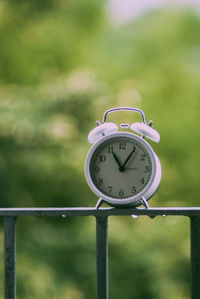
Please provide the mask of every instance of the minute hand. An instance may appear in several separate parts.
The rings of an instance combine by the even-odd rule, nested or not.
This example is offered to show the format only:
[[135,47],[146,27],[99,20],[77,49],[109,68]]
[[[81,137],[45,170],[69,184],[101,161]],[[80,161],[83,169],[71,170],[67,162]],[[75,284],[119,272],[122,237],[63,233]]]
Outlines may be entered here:
[[125,166],[135,151],[136,147],[135,149],[135,146],[129,155],[126,159],[124,163],[123,163],[121,167],[122,167],[124,171]]

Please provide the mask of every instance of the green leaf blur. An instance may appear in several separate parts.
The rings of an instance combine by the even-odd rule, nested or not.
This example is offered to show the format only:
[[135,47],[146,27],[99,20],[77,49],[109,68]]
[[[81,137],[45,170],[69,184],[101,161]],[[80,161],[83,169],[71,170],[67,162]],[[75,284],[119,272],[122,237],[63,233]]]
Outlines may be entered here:
[[[87,140],[88,133],[94,128],[96,120],[101,120],[105,109],[118,106],[128,106],[140,108],[145,112],[147,120],[153,119],[155,129],[159,131],[161,139],[159,144],[150,143],[160,159],[162,167],[162,179],[159,189],[150,202],[150,206],[199,206],[198,192],[199,184],[199,154],[200,38],[200,16],[192,8],[184,6],[168,6],[149,11],[121,25],[112,23],[106,11],[106,2],[82,0],[55,1],[51,0],[39,1],[10,0],[0,2],[0,188],[0,207],[46,207],[95,206],[97,199],[87,185],[84,176],[84,161],[90,146]],[[109,219],[109,262],[110,298],[165,299],[188,299],[190,291],[189,264],[189,220],[173,217],[151,219],[140,217],[134,220],[129,217],[114,217]],[[17,294],[19,299],[95,299],[95,220],[91,218],[46,218],[22,217],[17,220]],[[127,112],[108,117],[117,123],[139,120],[138,116]],[[3,227],[1,226],[1,243],[3,242]],[[1,259],[4,252],[1,247]],[[1,280],[1,297],[3,285]]]

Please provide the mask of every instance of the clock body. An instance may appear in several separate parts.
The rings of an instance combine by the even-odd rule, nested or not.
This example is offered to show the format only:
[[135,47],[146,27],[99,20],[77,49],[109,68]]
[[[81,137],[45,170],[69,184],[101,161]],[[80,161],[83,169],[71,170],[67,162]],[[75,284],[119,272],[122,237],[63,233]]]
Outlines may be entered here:
[[141,205],[141,200],[143,197],[146,201],[154,194],[160,182],[161,176],[161,166],[158,158],[149,144],[141,137],[135,134],[127,132],[116,132],[103,137],[92,146],[86,158],[85,165],[85,174],[87,182],[93,192],[104,201],[113,206],[135,207],[136,206]]

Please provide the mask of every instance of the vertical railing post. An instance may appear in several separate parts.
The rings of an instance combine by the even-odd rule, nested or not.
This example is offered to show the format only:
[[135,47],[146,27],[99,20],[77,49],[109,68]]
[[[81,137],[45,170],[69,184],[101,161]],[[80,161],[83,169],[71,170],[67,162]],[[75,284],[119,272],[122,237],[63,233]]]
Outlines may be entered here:
[[191,217],[191,243],[191,299],[199,299],[200,297],[200,217]]
[[16,217],[12,217],[6,216],[4,219],[4,298],[7,299],[16,299]]
[[97,289],[97,299],[108,299],[108,233],[107,235],[108,227],[108,221],[107,217],[98,216],[97,218],[96,216],[96,269]]

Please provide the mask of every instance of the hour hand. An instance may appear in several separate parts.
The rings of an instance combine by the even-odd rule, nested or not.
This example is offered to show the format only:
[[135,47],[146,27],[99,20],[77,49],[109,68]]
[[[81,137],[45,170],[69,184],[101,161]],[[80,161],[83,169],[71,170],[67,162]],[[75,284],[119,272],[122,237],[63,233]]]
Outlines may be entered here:
[[112,152],[113,156],[119,167],[120,172],[121,170],[121,164],[118,158],[114,152]]

